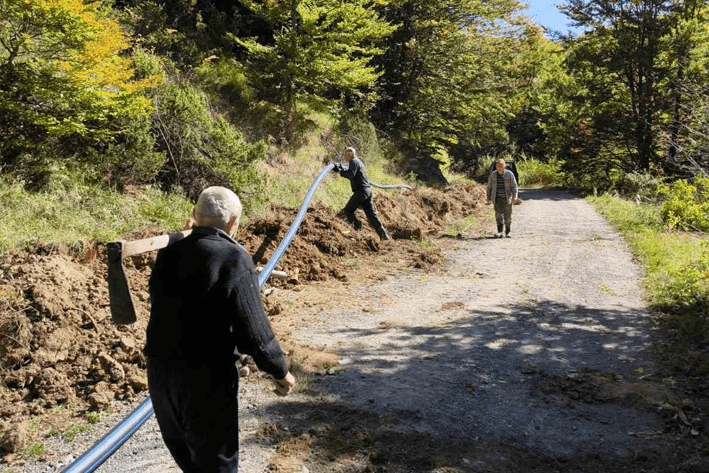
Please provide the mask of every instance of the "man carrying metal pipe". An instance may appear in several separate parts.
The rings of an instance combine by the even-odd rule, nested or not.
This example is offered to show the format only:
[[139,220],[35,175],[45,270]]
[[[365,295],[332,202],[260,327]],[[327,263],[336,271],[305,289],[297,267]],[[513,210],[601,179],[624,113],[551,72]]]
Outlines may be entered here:
[[189,236],[159,251],[150,280],[151,312],[144,353],[147,357],[149,389],[156,417],[165,443],[180,468],[186,472],[238,473],[238,373],[234,362],[239,353],[251,355],[259,368],[274,377],[275,393],[284,396],[291,392],[295,380],[289,372],[282,352],[263,309],[258,280],[250,256],[233,238],[238,228],[242,207],[237,195],[224,187],[209,187],[202,192],[192,213],[196,225]]
[[344,169],[340,163],[335,164],[333,170],[349,180],[353,194],[343,210],[343,212],[348,222],[353,225],[356,230],[361,230],[361,222],[355,217],[355,211],[361,207],[364,211],[369,222],[382,240],[391,240],[383,225],[373,205],[373,196],[364,165],[358,157],[354,148],[349,147],[344,150],[344,158],[348,163],[348,168]]

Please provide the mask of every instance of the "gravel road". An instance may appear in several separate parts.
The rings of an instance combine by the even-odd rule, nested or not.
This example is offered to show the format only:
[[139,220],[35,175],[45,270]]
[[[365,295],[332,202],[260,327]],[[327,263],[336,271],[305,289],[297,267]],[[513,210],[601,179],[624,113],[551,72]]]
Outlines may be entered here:
[[[528,190],[519,195],[526,202],[513,210],[512,238],[468,238],[451,257],[453,261],[446,276],[430,277],[418,273],[391,279],[379,285],[360,288],[372,297],[370,307],[329,315],[329,322],[302,333],[305,340],[322,345],[338,339],[343,371],[338,377],[327,377],[325,390],[362,409],[387,410],[396,409],[416,413],[410,427],[440,437],[506,440],[556,456],[569,456],[591,451],[620,455],[649,447],[642,438],[652,436],[660,417],[632,407],[632,392],[642,391],[637,374],[653,372],[648,349],[651,329],[639,282],[641,275],[623,238],[585,201],[563,192]],[[582,380],[595,376],[609,381],[605,394],[586,388]],[[545,387],[546,395],[533,387]],[[575,398],[585,402],[569,402]]]
[[[642,377],[654,370],[648,351],[651,326],[638,282],[641,275],[624,241],[588,203],[568,193],[525,189],[519,196],[526,202],[514,208],[512,238],[499,239],[473,235],[463,236],[444,275],[434,275],[419,271],[389,277],[380,283],[354,287],[352,292],[369,300],[368,306],[336,311],[313,311],[311,322],[300,331],[301,342],[337,348],[341,361],[336,374],[314,378],[310,391],[283,399],[271,395],[264,384],[255,379],[241,385],[241,473],[263,473],[274,450],[274,444],[255,432],[266,422],[296,426],[299,418],[288,413],[309,402],[336,403],[364,413],[406,413],[396,430],[429,433],[432,439],[458,439],[512,442],[517,446],[557,457],[573,456],[592,451],[600,455],[621,456],[647,448],[662,419],[651,409],[638,409],[639,403],[652,404],[657,393],[644,391]],[[179,472],[162,445],[154,418],[97,471],[104,472]],[[69,446],[53,445],[60,452],[52,462],[28,464],[23,471],[30,473],[61,471],[66,466]],[[114,425],[117,416],[104,419],[91,435],[97,435]],[[87,446],[93,439],[87,435],[74,442],[71,448]],[[485,460],[476,463],[475,470],[485,471]]]

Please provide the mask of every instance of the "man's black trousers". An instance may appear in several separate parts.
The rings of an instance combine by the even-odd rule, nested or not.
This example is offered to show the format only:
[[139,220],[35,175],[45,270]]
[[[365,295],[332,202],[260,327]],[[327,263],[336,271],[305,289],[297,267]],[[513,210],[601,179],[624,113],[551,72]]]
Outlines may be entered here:
[[364,211],[367,218],[371,226],[379,233],[383,228],[382,223],[373,205],[373,194],[370,188],[367,189],[355,191],[351,197],[343,210],[347,220],[351,224],[358,230],[361,228],[361,224],[355,215],[355,211],[361,207]]
[[165,443],[179,467],[186,473],[238,473],[238,373],[233,360],[204,363],[179,360],[167,360],[148,357],[148,384],[155,414]]

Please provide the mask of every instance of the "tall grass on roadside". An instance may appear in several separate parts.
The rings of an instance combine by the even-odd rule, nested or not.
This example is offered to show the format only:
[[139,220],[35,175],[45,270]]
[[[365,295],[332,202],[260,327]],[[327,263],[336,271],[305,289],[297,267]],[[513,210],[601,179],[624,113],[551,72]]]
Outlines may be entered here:
[[561,168],[561,162],[553,158],[543,162],[538,159],[527,157],[524,153],[499,156],[490,156],[480,159],[474,175],[481,176],[487,176],[490,172],[492,164],[499,159],[504,159],[507,161],[514,161],[519,174],[519,186],[527,188],[538,188],[561,187],[565,185],[566,177]]
[[[391,156],[385,156],[385,152],[379,145],[374,128],[370,125],[355,119],[347,123],[336,123],[333,117],[322,113],[310,112],[308,118],[316,124],[315,128],[302,137],[299,148],[285,157],[285,164],[281,164],[279,171],[275,176],[269,177],[267,188],[268,197],[266,203],[252,212],[250,217],[264,217],[270,204],[289,207],[299,207],[312,183],[319,173],[328,163],[343,162],[343,151],[346,146],[354,146],[365,165],[369,180],[382,185],[405,183],[414,185],[413,176],[401,177],[391,173]],[[335,210],[343,208],[351,195],[350,182],[335,173],[331,173],[320,185],[313,198],[313,202],[319,202]],[[375,190],[374,192],[389,192],[382,190]]]
[[644,282],[651,300],[656,305],[668,308],[694,306],[700,307],[709,304],[709,242],[702,233],[680,233],[667,231],[661,217],[660,210],[653,205],[641,204],[615,197],[604,195],[599,197],[588,197],[595,207],[621,231],[646,270]]
[[560,187],[565,185],[565,175],[561,170],[561,162],[555,159],[549,159],[545,163],[535,158],[529,158],[524,155],[520,155],[515,161],[520,177],[520,186],[527,188],[541,188]]
[[97,187],[82,186],[49,192],[34,193],[25,191],[21,182],[0,181],[0,220],[3,224],[0,228],[0,253],[34,246],[40,242],[76,249],[89,240],[104,242],[120,238],[124,232],[142,229],[152,226],[165,230],[180,229],[190,214],[193,204],[177,194],[166,194],[153,187],[146,187],[138,195],[128,196]]

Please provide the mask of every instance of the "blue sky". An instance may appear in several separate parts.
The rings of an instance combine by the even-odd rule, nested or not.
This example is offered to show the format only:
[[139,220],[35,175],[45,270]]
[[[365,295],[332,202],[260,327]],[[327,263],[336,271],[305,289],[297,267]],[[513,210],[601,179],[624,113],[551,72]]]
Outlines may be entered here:
[[529,5],[528,9],[522,11],[522,13],[535,19],[536,23],[546,27],[566,33],[568,29],[573,29],[567,23],[568,19],[555,6],[565,3],[563,0],[523,0],[523,2]]

